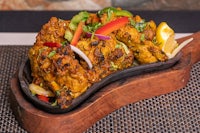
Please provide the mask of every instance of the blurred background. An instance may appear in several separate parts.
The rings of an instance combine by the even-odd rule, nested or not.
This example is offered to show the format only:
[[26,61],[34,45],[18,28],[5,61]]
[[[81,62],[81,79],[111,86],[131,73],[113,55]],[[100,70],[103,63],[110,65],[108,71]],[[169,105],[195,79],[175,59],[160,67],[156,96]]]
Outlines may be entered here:
[[200,10],[200,0],[0,0],[0,10],[97,10],[110,6],[120,7],[132,10]]

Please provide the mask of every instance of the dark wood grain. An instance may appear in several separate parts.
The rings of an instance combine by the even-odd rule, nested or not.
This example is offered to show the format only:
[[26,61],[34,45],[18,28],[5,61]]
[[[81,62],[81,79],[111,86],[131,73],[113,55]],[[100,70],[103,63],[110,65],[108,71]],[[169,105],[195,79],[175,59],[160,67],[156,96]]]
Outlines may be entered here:
[[136,102],[140,100],[146,99],[165,94],[178,90],[184,87],[187,83],[190,77],[190,72],[192,65],[200,60],[200,39],[200,31],[192,35],[178,40],[179,43],[191,37],[195,38],[191,43],[186,46],[182,51],[183,54],[179,63],[178,63],[173,67],[169,69],[161,71],[138,76],[121,80],[113,83],[105,87],[91,97],[79,107],[72,111],[64,114],[50,114],[38,109],[26,100],[20,90],[19,83],[17,76],[14,76],[11,80],[11,91],[10,95],[11,107],[17,119],[23,128],[32,133],[53,133],[55,132],[60,133],[64,132],[75,133],[80,133],[84,131],[91,126],[96,122],[101,119],[105,116],[119,108],[128,104]]

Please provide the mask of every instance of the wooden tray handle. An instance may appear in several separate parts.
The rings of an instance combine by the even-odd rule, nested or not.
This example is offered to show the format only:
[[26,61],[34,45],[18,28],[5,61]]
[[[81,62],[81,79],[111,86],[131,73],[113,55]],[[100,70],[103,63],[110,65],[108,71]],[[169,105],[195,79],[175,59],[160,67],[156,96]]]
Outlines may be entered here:
[[200,31],[198,32],[186,37],[178,39],[177,41],[179,44],[184,41],[190,38],[193,38],[193,40],[182,49],[183,55],[182,59],[183,58],[186,58],[187,56],[191,56],[191,65],[195,64],[196,62],[200,61]]

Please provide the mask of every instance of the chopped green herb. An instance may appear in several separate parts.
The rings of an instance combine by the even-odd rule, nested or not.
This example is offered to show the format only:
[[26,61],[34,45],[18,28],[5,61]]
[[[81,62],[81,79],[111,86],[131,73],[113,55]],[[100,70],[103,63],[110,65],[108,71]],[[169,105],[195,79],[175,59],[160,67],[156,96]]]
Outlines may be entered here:
[[145,40],[145,34],[141,34],[140,40],[143,41]]
[[114,11],[109,8],[107,11],[107,20],[105,21],[109,22],[113,13],[113,12]]
[[50,58],[56,54],[56,51],[54,50],[52,51],[48,54],[48,57]]
[[68,29],[66,29],[64,37],[66,39],[67,39],[70,43],[73,37],[73,33]]
[[147,24],[145,21],[145,20],[140,21],[142,22],[136,23],[135,27],[139,32],[143,32]]
[[152,41],[154,43],[152,44],[158,45],[158,43],[156,37],[154,37]]
[[94,24],[89,24],[84,26],[83,29],[85,32],[93,33],[91,32],[93,32],[101,26],[101,23],[92,23]]
[[62,43],[61,41],[62,46],[65,46],[69,44],[67,41],[63,41]]
[[135,22],[134,20],[130,18],[129,20],[131,25],[132,26],[139,32],[143,32],[146,26],[147,26],[147,21],[146,23],[144,19],[139,22]]
[[131,26],[135,27],[136,22],[131,18],[129,18],[129,19]]
[[110,64],[111,65],[110,70],[117,70],[118,68],[118,66],[114,64],[115,63],[111,61]]

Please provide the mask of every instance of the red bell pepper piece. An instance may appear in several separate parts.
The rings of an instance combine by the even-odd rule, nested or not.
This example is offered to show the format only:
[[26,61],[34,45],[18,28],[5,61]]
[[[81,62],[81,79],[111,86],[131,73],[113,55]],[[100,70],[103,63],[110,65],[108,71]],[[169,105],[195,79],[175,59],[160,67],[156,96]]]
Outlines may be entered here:
[[70,44],[75,46],[77,44],[80,37],[83,31],[83,27],[84,23],[83,21],[80,21],[76,30],[75,31],[74,35],[71,42],[72,43]]
[[51,47],[61,47],[61,44],[53,42],[46,42],[42,45],[46,46]]
[[41,95],[37,95],[38,99],[45,102],[49,102],[49,98],[45,96]]
[[98,29],[97,29],[95,33],[98,34],[106,35],[114,31],[119,29],[128,23],[129,21],[128,17],[120,17],[122,18],[117,18],[117,19],[110,22],[106,24]]

